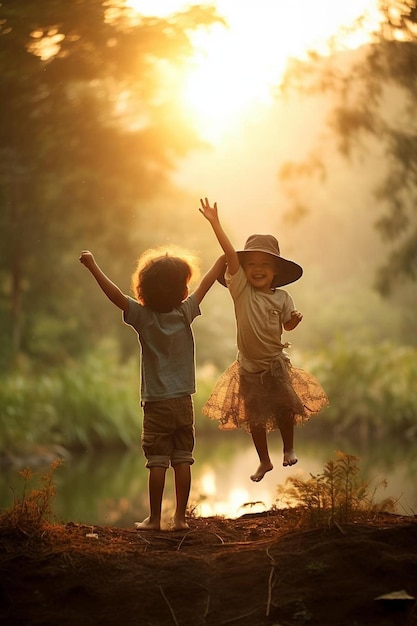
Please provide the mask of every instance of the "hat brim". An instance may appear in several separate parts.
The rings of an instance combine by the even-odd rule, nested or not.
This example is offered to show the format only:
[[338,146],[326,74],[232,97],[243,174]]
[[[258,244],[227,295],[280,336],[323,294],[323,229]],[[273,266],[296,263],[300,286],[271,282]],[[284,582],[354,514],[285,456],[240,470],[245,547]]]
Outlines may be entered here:
[[[295,262],[276,255],[271,254],[278,265],[278,272],[275,276],[271,284],[271,288],[278,288],[292,283],[300,279],[303,274],[303,268]],[[222,270],[217,278],[218,282],[224,286],[226,286],[225,274],[227,266],[224,270]],[[242,264],[242,257],[247,251],[238,251],[237,253],[241,264]],[[265,252],[265,250],[258,250],[261,252]],[[256,251],[254,248],[249,251]]]

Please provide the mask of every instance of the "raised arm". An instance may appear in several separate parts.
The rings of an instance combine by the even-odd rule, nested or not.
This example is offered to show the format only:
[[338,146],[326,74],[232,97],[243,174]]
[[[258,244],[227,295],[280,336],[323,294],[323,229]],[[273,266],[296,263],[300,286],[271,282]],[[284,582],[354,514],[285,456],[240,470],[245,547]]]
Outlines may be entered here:
[[81,253],[79,258],[80,262],[89,270],[96,280],[102,290],[112,303],[125,312],[128,310],[128,298],[104,273],[97,264],[92,253],[86,250]]
[[221,226],[218,215],[217,202],[214,203],[212,208],[207,198],[204,201],[200,198],[201,208],[198,209],[210,223],[219,243],[225,254],[229,272],[232,276],[239,270],[239,261],[238,256],[231,242]]
[[212,266],[203,277],[198,285],[193,292],[199,304],[202,300],[220,274],[222,270],[224,270],[226,263],[226,259],[225,255],[220,256]]

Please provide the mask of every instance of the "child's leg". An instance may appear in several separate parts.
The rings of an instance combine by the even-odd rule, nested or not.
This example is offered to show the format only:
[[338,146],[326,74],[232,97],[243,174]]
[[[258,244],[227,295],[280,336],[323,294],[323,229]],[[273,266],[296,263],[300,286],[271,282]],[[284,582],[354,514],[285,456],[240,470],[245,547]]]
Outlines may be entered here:
[[280,428],[281,435],[283,443],[283,466],[289,466],[294,465],[298,460],[294,448],[294,425],[292,416],[288,419],[282,420]]
[[144,530],[160,530],[162,499],[165,484],[166,468],[159,466],[151,466],[149,472],[149,493],[150,515],[142,522],[136,522],[135,525],[137,529]]
[[191,483],[191,472],[190,463],[178,463],[173,466],[175,478],[176,506],[176,509],[173,520],[173,530],[181,530],[189,528],[185,518]]
[[266,431],[263,426],[256,425],[252,425],[250,429],[253,442],[257,451],[260,463],[256,471],[250,478],[255,482],[261,481],[265,474],[273,469],[273,467],[269,455]]

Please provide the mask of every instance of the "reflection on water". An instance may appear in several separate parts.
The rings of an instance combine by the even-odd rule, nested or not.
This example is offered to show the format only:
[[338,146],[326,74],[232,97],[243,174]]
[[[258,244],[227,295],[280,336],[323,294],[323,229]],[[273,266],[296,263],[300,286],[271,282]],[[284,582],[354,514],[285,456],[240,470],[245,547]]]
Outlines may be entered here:
[[[269,509],[273,504],[280,505],[276,500],[277,485],[284,483],[287,477],[294,476],[308,479],[311,474],[321,473],[326,462],[333,457],[337,449],[360,458],[361,478],[370,484],[370,493],[376,488],[375,501],[391,496],[399,500],[396,512],[403,514],[417,513],[417,485],[415,479],[417,468],[417,443],[374,442],[373,446],[364,449],[349,442],[312,439],[307,426],[297,429],[297,452],[300,463],[290,468],[283,468],[280,438],[278,432],[270,435],[270,451],[275,468],[259,483],[253,483],[249,477],[257,467],[257,456],[247,433],[237,431],[225,433],[220,431],[208,437],[198,437],[195,453],[196,462],[192,469],[193,479],[190,506],[201,516],[222,515],[235,518],[247,512],[255,512]],[[148,499],[147,488],[148,474],[140,451],[100,455],[85,455],[70,459],[56,472],[54,481],[57,488],[57,495],[54,501],[54,510],[60,522],[70,521],[95,525],[116,525],[122,527],[131,527],[135,521],[144,519],[148,512]],[[3,472],[0,481],[0,506],[5,509],[13,502],[13,490],[20,495],[21,485],[17,472]],[[163,513],[164,518],[170,519],[174,508],[173,472],[169,470],[167,474]],[[388,488],[378,487],[386,479]]]

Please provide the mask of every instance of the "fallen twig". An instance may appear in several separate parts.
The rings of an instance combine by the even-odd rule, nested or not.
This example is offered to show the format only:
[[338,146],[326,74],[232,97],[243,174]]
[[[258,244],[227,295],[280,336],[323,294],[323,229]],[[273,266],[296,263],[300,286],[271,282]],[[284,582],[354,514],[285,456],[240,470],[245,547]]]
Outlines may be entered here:
[[258,608],[255,608],[255,609],[249,612],[226,620],[221,622],[221,625],[223,625],[231,623],[243,619],[252,615],[258,611]]
[[168,600],[161,586],[159,586],[159,588],[164,599],[170,611],[173,618],[174,622],[176,626],[179,626],[174,612],[171,605]]
[[195,530],[190,530],[183,536],[177,548],[177,551],[179,551],[184,541],[190,534],[199,532],[203,532],[206,534],[208,533],[214,535],[219,539],[222,544],[224,544],[224,541],[221,536],[216,533],[212,531],[204,530],[205,531]]
[[345,535],[347,534],[347,531],[342,528],[339,523],[335,520],[333,520],[333,523],[340,532]]
[[205,611],[204,612],[203,618],[205,619],[207,616],[209,612],[209,608],[211,599],[211,595],[209,594],[207,598],[206,607]]
[[136,536],[144,542],[149,545],[151,545],[151,541],[150,541],[143,536],[139,531]]
[[266,616],[269,617],[270,612],[270,608],[272,599],[273,579],[275,571],[275,566],[274,564],[271,568],[268,581],[268,594],[266,610]]
[[272,590],[274,586],[273,582],[273,578],[275,571],[275,567],[277,563],[274,557],[270,554],[269,550],[271,546],[267,546],[266,553],[268,557],[271,561],[272,565],[269,576],[268,583],[268,593],[266,611],[266,616],[269,617],[271,604],[272,600]]

